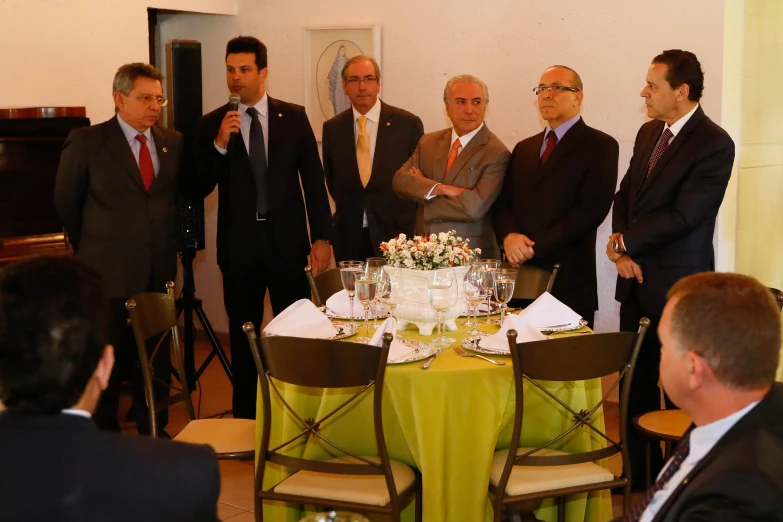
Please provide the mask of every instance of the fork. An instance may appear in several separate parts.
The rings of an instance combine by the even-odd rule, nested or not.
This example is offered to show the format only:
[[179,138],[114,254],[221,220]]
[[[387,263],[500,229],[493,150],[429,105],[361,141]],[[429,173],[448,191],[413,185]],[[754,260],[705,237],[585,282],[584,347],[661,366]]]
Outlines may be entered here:
[[453,350],[458,356],[465,357],[477,357],[493,364],[498,365],[505,365],[505,362],[492,359],[486,357],[478,354],[470,353],[464,351],[458,346],[454,346]]

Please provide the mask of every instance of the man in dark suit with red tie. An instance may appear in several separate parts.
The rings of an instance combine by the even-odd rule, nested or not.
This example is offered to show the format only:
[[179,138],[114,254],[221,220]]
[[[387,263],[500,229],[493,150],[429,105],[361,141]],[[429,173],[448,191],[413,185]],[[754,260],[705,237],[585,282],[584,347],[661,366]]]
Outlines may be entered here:
[[611,136],[586,125],[579,112],[583,98],[582,82],[575,70],[559,65],[548,68],[542,75],[538,87],[534,88],[542,118],[547,121],[546,130],[518,143],[513,150],[504,182],[504,189],[493,207],[495,234],[504,249],[508,261],[515,267],[525,263],[552,271],[555,264],[561,265],[552,294],[582,316],[591,326],[598,306],[595,249],[597,228],[608,214],[616,186],[618,159],[618,143]]
[[398,197],[392,189],[392,180],[397,169],[411,157],[423,133],[423,124],[418,117],[404,110],[392,106],[378,99],[381,78],[380,69],[373,58],[359,55],[347,61],[342,72],[344,91],[351,101],[352,107],[324,123],[322,148],[325,178],[336,207],[333,217],[333,238],[336,261],[380,256],[380,243],[404,233],[409,237],[413,236],[418,203]]
[[659,325],[661,382],[672,402],[693,419],[693,425],[682,438],[672,458],[643,497],[622,520],[630,522],[684,522],[699,521],[722,522],[783,522],[783,383],[775,383],[776,370],[779,364],[781,341],[781,315],[774,298],[767,288],[753,278],[739,274],[706,272],[682,278],[671,288]]
[[[658,384],[659,375],[660,343],[655,333],[666,299],[666,293],[676,281],[688,275],[714,269],[713,236],[717,214],[730,178],[734,157],[734,144],[728,134],[705,115],[699,103],[703,89],[703,73],[695,54],[680,50],[668,50],[655,57],[648,71],[646,85],[641,93],[646,105],[648,116],[654,119],[641,127],[637,135],[631,162],[614,200],[613,231],[606,248],[607,256],[615,263],[618,272],[616,299],[621,303],[620,328],[624,331],[635,331],[640,317],[649,317],[651,325],[640,353],[629,397],[629,418],[660,408],[661,396]],[[629,430],[629,448],[637,486],[644,483],[644,442],[634,430]],[[663,463],[660,451],[652,451],[652,474],[657,473]]]
[[[166,105],[162,89],[162,74],[150,64],[135,63],[121,66],[113,80],[113,96],[117,114],[111,119],[98,125],[72,130],[63,147],[54,190],[54,201],[76,255],[98,271],[108,283],[112,316],[110,341],[117,353],[118,365],[93,417],[101,428],[120,431],[117,415],[120,379],[130,373],[133,393],[133,412],[139,432],[149,433],[149,418],[136,346],[129,324],[124,301],[138,293],[148,291],[164,292],[166,282],[175,280],[177,271],[178,225],[177,201],[182,138],[181,133],[156,126],[162,106]],[[165,381],[171,378],[169,351],[160,350],[152,362],[156,376]],[[155,383],[155,396],[166,396],[169,390],[165,384]],[[165,427],[168,417],[167,409],[161,407],[157,425]]]
[[196,141],[197,172],[205,196],[219,185],[217,248],[217,261],[223,275],[224,302],[229,319],[229,329],[234,380],[233,415],[238,418],[256,418],[257,372],[242,325],[251,320],[258,328],[263,316],[265,292],[268,288],[274,313],[278,314],[293,302],[311,295],[304,270],[309,258],[315,273],[326,270],[331,260],[331,213],[321,164],[313,131],[303,107],[275,99],[266,94],[265,81],[268,73],[266,46],[256,38],[241,36],[228,41],[226,52],[226,78],[229,89],[240,98],[238,110],[230,110],[228,103],[202,117],[199,123]]

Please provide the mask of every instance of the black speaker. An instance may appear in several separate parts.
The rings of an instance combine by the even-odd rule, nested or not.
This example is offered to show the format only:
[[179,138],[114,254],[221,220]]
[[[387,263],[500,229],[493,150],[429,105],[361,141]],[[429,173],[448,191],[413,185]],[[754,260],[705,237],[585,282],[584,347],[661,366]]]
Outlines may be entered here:
[[180,183],[182,187],[179,205],[181,232],[180,237],[182,249],[193,248],[203,250],[205,246],[204,231],[204,209],[203,198],[196,176],[194,157],[194,140],[198,121],[202,114],[202,74],[201,43],[190,40],[172,40],[166,43],[166,67],[167,93],[169,101],[167,108],[167,126],[184,134],[185,153],[181,164]]

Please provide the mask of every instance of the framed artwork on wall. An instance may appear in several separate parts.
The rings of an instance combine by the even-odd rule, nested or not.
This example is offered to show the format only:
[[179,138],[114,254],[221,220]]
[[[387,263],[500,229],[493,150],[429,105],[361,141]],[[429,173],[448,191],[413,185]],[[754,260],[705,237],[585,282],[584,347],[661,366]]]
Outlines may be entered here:
[[347,60],[354,56],[361,55],[372,56],[380,65],[381,61],[381,44],[380,25],[368,26],[318,27],[305,28],[305,108],[317,140],[321,142],[322,126],[324,122],[350,107],[350,101],[344,93],[341,76],[343,66]]

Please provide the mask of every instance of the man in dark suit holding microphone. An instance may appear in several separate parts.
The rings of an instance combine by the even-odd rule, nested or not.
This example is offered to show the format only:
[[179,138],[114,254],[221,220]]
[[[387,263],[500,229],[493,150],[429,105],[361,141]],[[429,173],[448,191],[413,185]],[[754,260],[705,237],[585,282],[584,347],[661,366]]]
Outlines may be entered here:
[[264,83],[268,75],[266,46],[256,38],[241,36],[228,41],[226,52],[226,79],[230,91],[239,97],[238,111],[226,104],[201,118],[196,139],[198,174],[205,196],[219,185],[217,260],[223,275],[224,301],[229,320],[229,330],[234,378],[233,415],[238,418],[255,418],[257,373],[242,325],[248,321],[261,324],[265,291],[269,289],[273,311],[277,314],[298,299],[310,297],[310,289],[303,269],[308,263],[308,254],[315,273],[327,270],[331,257],[330,235],[331,213],[315,137],[303,107],[268,97]]

